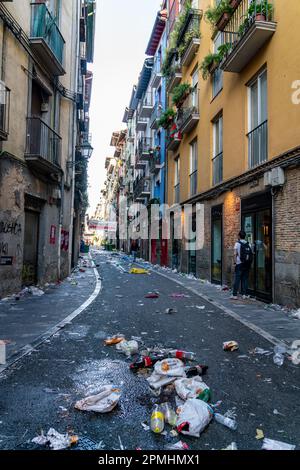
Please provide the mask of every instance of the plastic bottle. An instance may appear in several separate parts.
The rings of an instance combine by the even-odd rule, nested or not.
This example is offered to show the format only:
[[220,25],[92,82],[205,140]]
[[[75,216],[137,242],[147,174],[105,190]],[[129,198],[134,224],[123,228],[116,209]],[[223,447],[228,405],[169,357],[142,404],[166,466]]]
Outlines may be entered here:
[[275,346],[274,349],[274,353],[273,360],[274,364],[279,365],[277,366],[282,366],[284,361],[284,355],[283,355],[286,351],[286,349],[282,346]]
[[187,378],[190,378],[196,376],[204,375],[206,372],[208,368],[208,366],[204,365],[197,365],[193,366],[187,367],[186,366],[185,371]]
[[140,356],[131,364],[130,365],[130,369],[134,371],[135,371],[141,368],[146,368],[151,367],[157,362],[160,360],[164,359],[165,355],[153,355],[149,356]]
[[195,360],[196,354],[192,352],[183,351],[179,350],[171,350],[169,353],[170,358],[171,357],[174,357],[180,359],[182,359]]
[[214,416],[215,420],[219,423],[222,424],[230,429],[235,430],[237,429],[237,422],[233,419],[225,416],[218,413],[215,413]]
[[152,412],[151,419],[151,429],[154,433],[161,434],[164,428],[164,415],[159,405],[155,405]]
[[175,412],[172,408],[169,402],[166,402],[161,405],[161,409],[164,414],[164,418],[166,423],[174,427],[176,425],[177,417],[176,413]]
[[206,388],[208,389],[206,389],[200,393],[197,397],[197,399],[199,399],[207,403],[210,401],[211,397],[211,393],[210,389]]

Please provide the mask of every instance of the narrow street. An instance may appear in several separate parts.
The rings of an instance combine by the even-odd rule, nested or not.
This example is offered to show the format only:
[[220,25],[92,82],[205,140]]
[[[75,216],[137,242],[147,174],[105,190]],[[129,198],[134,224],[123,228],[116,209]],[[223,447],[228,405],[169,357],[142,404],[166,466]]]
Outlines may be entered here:
[[[195,294],[154,272],[139,275],[129,274],[130,261],[104,252],[94,252],[94,258],[102,283],[102,290],[90,306],[54,335],[6,370],[0,376],[0,449],[16,449],[37,448],[30,442],[33,438],[52,427],[61,433],[69,432],[79,436],[79,440],[88,438],[95,443],[95,448],[132,450],[138,448],[145,450],[161,449],[181,439],[189,445],[190,449],[222,449],[234,441],[239,449],[262,449],[262,440],[256,438],[256,429],[262,430],[265,437],[293,444],[300,448],[300,416],[296,411],[299,401],[300,377],[299,368],[286,359],[280,368],[273,363],[273,355],[261,355],[252,353],[256,347],[272,351],[273,345],[257,334]],[[238,424],[237,430],[233,431],[215,422],[211,422],[199,438],[170,435],[171,427],[166,425],[167,435],[156,435],[149,430],[145,430],[142,424],[150,425],[151,411],[155,403],[170,401],[175,409],[175,391],[168,397],[164,392],[158,397],[153,396],[144,375],[136,374],[129,370],[130,359],[116,351],[115,346],[103,346],[104,339],[120,332],[127,338],[140,337],[140,348],[156,346],[196,352],[197,364],[207,364],[208,370],[203,379],[212,390],[212,403],[222,400],[218,410],[223,414],[229,410],[235,414]],[[122,389],[120,402],[112,412],[103,415],[92,412],[83,412],[73,408],[77,400],[96,393],[104,384],[113,384]],[[236,340],[240,348],[232,353],[223,351],[223,341]],[[146,293],[154,291],[160,293],[157,299],[145,298]],[[175,293],[185,294],[185,297],[171,297]],[[171,314],[165,312],[169,307],[177,311]]]

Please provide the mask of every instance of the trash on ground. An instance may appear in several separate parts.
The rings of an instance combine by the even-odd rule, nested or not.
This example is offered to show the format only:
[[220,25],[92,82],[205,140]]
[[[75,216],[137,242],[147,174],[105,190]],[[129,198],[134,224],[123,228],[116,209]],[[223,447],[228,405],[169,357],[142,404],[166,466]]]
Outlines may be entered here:
[[183,362],[181,360],[174,358],[167,358],[157,362],[154,367],[154,372],[159,375],[165,376],[166,375],[170,377],[185,377],[184,366]]
[[271,355],[272,353],[272,351],[267,350],[257,347],[253,350],[254,355],[255,354],[264,355],[268,356],[266,355]]
[[204,310],[205,308],[205,306],[204,305],[200,306],[197,305],[196,308],[200,310]]
[[34,296],[40,296],[44,295],[44,291],[36,287],[32,286],[31,285],[30,290],[31,294]]
[[173,308],[167,308],[165,311],[166,314],[172,314],[177,313],[177,309]]
[[178,432],[174,429],[173,428],[170,432],[170,436],[173,437],[177,437],[178,436]]
[[293,318],[300,319],[300,309],[297,310],[297,311],[292,314],[292,316]]
[[176,412],[173,409],[170,403],[168,402],[166,402],[161,405],[161,409],[164,415],[165,422],[171,426],[174,427],[176,426],[177,418]]
[[137,341],[133,340],[128,341],[124,340],[123,340],[116,345],[116,349],[124,354],[129,357],[130,356],[138,353],[139,346]]
[[282,366],[284,362],[284,355],[286,352],[286,347],[284,346],[278,345],[274,347],[274,351],[273,362],[278,366]]
[[161,375],[154,372],[153,372],[150,377],[149,376],[146,380],[148,381],[149,385],[154,391],[158,391],[159,390],[164,386],[170,384],[176,380],[176,377],[164,376]]
[[175,293],[171,294],[171,297],[174,298],[188,298],[189,296],[185,294],[181,293]]
[[84,411],[92,411],[102,413],[106,413],[111,411],[116,406],[119,401],[121,394],[121,390],[110,385],[106,385],[101,388],[100,392],[96,395],[87,397],[81,400],[76,402],[75,408]]
[[148,355],[144,356],[142,355],[135,359],[135,360],[131,365],[130,363],[130,368],[132,371],[136,371],[139,369],[148,368],[152,367],[155,363],[165,358],[163,354],[158,355],[152,354],[153,355]]
[[185,400],[192,398],[196,398],[200,396],[204,396],[204,391],[210,388],[202,381],[201,377],[197,376],[192,378],[187,378],[177,379],[175,382],[175,388],[177,393],[179,397]]
[[235,442],[233,442],[225,448],[221,449],[224,450],[238,450],[237,445]]
[[295,445],[289,444],[281,441],[273,440],[268,438],[264,438],[263,444],[262,446],[262,450],[293,450],[295,449]]
[[113,345],[117,344],[125,340],[124,335],[117,334],[104,340],[104,343],[106,346]]
[[145,431],[149,431],[150,430],[150,426],[149,426],[144,422],[141,423],[141,424],[143,428]]
[[138,268],[131,268],[129,272],[131,274],[148,274],[148,271],[146,269]]
[[172,357],[180,359],[195,360],[196,356],[197,355],[193,352],[178,350],[170,350],[169,352],[169,356]]
[[174,444],[170,444],[165,447],[165,450],[188,450],[189,448],[188,444],[182,441],[178,441],[178,442]]
[[155,293],[149,293],[145,295],[145,298],[154,299],[159,298],[159,294],[154,292]]
[[56,450],[60,450],[65,449],[78,442],[78,436],[70,436],[67,434],[61,434],[57,432],[54,428],[50,428],[47,435],[42,434],[32,439],[32,442],[39,445],[48,445],[51,449]]
[[189,366],[185,367],[185,371],[187,378],[190,378],[196,376],[200,376],[205,374],[208,368],[208,366],[204,365],[197,365],[193,366]]
[[234,351],[238,349],[239,347],[238,343],[235,341],[226,341],[228,342],[223,342],[223,350],[226,351]]
[[221,424],[232,430],[236,430],[237,428],[237,424],[236,420],[229,417],[227,417],[219,413],[215,413],[214,415],[215,421],[216,421]]
[[213,415],[213,410],[208,404],[201,400],[195,399],[188,399],[181,408],[180,406],[178,410],[179,415],[177,421],[177,429],[180,433],[196,437],[199,437],[202,431],[204,430],[211,420]]
[[165,422],[164,414],[162,411],[161,407],[159,405],[155,405],[152,412],[151,417],[151,430],[155,433],[159,434],[163,432],[164,428],[164,420]]
[[259,440],[264,438],[264,434],[262,430],[260,429],[256,429],[256,439]]

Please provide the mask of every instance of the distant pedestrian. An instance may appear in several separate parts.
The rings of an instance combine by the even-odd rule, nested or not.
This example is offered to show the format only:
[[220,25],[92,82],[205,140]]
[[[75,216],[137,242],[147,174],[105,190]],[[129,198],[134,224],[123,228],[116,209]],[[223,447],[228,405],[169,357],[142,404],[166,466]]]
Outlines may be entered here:
[[238,240],[235,244],[234,251],[235,277],[234,282],[232,299],[237,300],[237,294],[240,287],[240,294],[245,298],[250,297],[246,294],[248,294],[248,285],[249,273],[253,259],[253,253],[251,248],[246,238],[246,234],[244,230],[241,230],[238,235]]
[[130,249],[131,255],[132,255],[134,259],[134,263],[136,260],[138,248],[138,245],[137,240],[133,239],[131,242]]

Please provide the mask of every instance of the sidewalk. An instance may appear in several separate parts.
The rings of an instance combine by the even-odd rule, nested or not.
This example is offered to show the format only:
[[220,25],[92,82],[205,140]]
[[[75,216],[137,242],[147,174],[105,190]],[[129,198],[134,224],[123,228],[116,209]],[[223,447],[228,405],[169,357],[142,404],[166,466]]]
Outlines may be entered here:
[[166,268],[146,262],[142,260],[137,260],[137,264],[146,268],[149,268],[160,275],[167,277],[169,279],[201,296],[206,300],[212,303],[217,307],[222,309],[226,313],[232,316],[273,343],[284,343],[290,346],[293,341],[300,340],[300,319],[292,318],[292,313],[283,307],[271,304],[264,303],[255,299],[244,300],[241,298],[234,300],[230,300],[231,290],[222,290],[222,286],[209,283],[208,281],[197,279],[193,276],[174,272],[170,268]]
[[[83,256],[83,262],[87,261],[90,267],[84,268],[84,273],[76,269],[69,277],[59,284],[51,284],[44,290],[44,294],[40,296],[28,294],[16,301],[13,295],[7,300],[0,301],[0,340],[7,340],[6,353],[6,358],[7,362],[12,362],[20,356],[30,350],[36,344],[55,332],[55,327],[80,307],[93,293],[95,289],[97,280],[89,258]],[[0,364],[0,371],[4,368]]]

